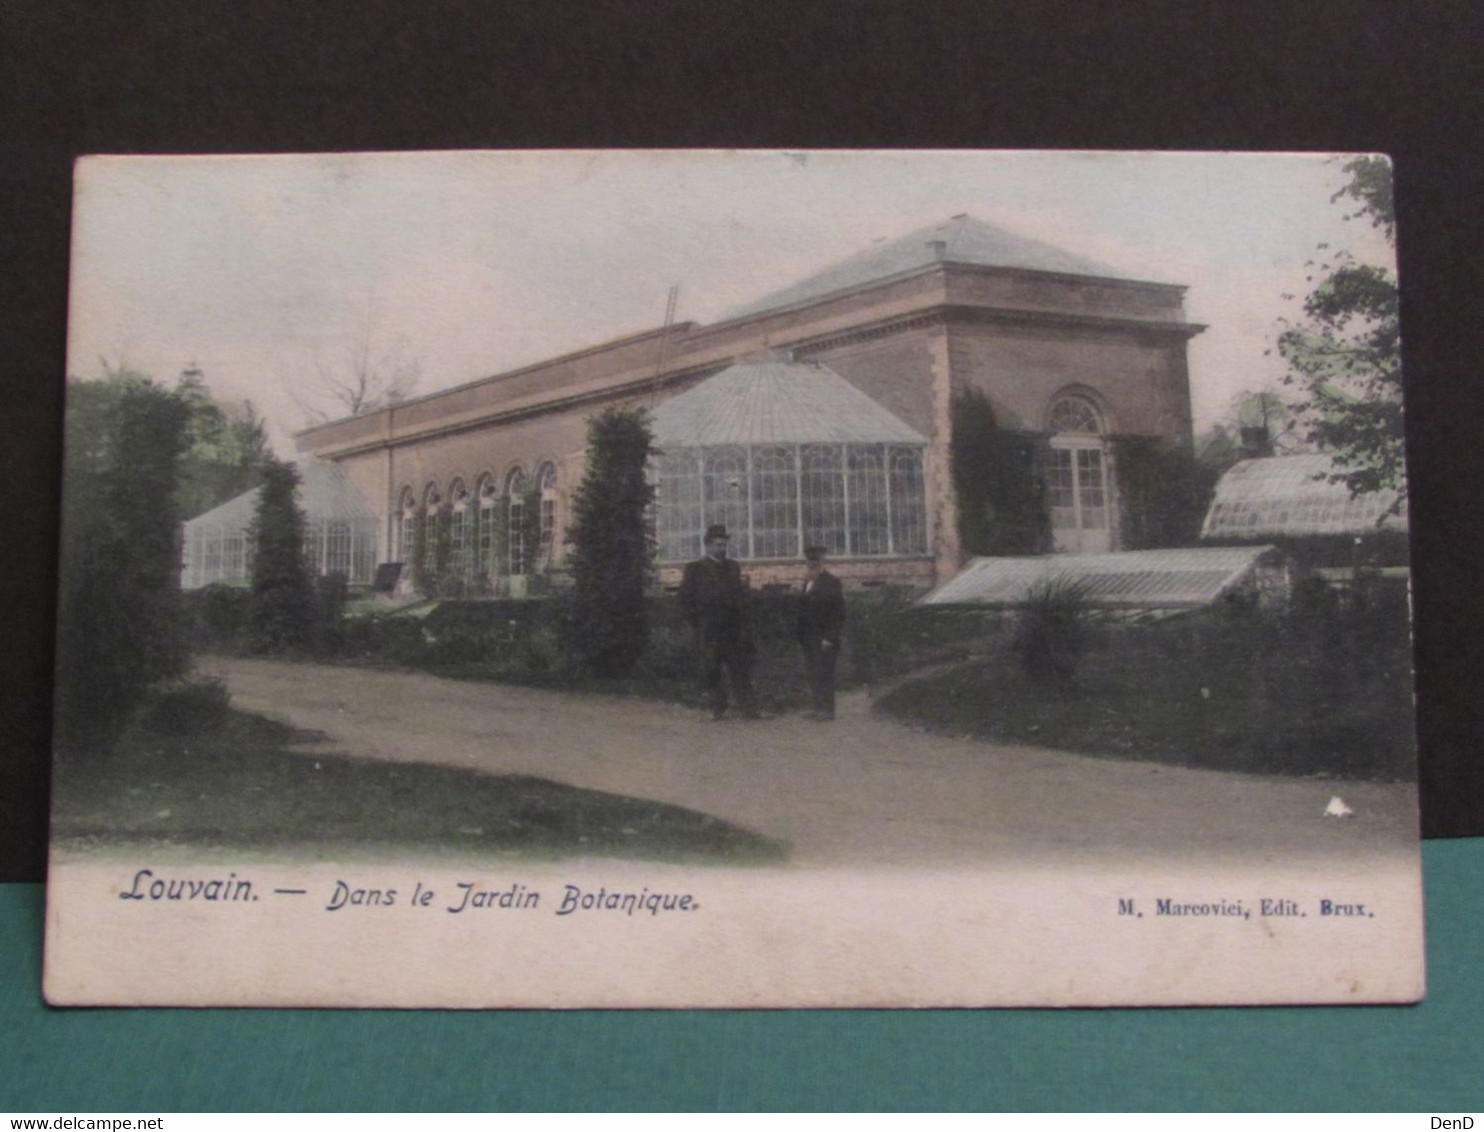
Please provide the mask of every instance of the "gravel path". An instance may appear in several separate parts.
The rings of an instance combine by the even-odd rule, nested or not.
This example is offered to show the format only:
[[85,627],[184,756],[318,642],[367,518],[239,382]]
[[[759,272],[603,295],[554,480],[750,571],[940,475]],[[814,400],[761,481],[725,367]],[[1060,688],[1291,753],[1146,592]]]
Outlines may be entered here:
[[[1292,863],[1297,858],[1416,853],[1415,793],[1407,786],[1240,775],[1107,759],[924,733],[873,713],[864,693],[842,696],[840,719],[824,724],[797,717],[714,723],[693,709],[622,698],[453,681],[416,673],[231,658],[206,658],[200,668],[225,680],[237,706],[324,732],[329,740],[305,754],[332,750],[359,757],[534,775],[572,785],[685,805],[792,844],[794,865],[912,866],[977,861],[1053,865],[1066,856],[1116,867],[1153,855],[1234,864]],[[1331,796],[1341,796],[1355,816],[1341,819],[1322,816]]]

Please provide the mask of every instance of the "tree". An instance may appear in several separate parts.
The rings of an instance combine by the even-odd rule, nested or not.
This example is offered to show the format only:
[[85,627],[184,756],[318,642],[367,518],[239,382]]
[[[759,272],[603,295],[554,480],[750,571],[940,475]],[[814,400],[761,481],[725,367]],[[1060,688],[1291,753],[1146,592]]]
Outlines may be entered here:
[[369,305],[344,340],[337,356],[332,358],[316,357],[311,364],[312,374],[291,384],[290,394],[302,411],[315,423],[324,423],[332,419],[373,413],[406,400],[415,390],[421,376],[421,363],[409,355],[405,339],[400,336],[388,337],[379,330],[374,303]]
[[649,633],[645,594],[653,569],[653,544],[648,513],[654,491],[645,474],[653,444],[647,411],[637,408],[611,408],[589,420],[586,472],[575,494],[573,521],[567,533],[573,582],[573,606],[568,623],[568,648],[580,668],[600,677],[618,677],[630,673],[647,646]]
[[256,412],[250,401],[228,402],[218,401],[205,386],[201,371],[193,365],[182,372],[176,390],[190,410],[186,445],[176,491],[178,514],[190,519],[259,485],[264,465],[272,457],[264,421]]
[[292,464],[272,459],[265,467],[258,502],[249,537],[254,549],[251,567],[251,602],[249,610],[249,633],[256,648],[267,653],[306,649],[314,645],[318,626],[317,602],[303,550],[305,518],[294,496],[300,479]]
[[1261,437],[1264,454],[1288,454],[1306,451],[1312,447],[1306,436],[1306,429],[1292,411],[1284,394],[1272,384],[1258,389],[1239,392],[1231,399],[1227,412],[1210,426],[1197,441],[1196,448],[1199,463],[1222,473],[1248,453],[1250,435],[1254,430]]
[[[1282,330],[1277,347],[1290,368],[1284,383],[1297,387],[1298,395],[1288,406],[1306,424],[1308,439],[1333,456],[1337,469],[1331,481],[1345,483],[1353,495],[1395,489],[1400,507],[1406,490],[1403,456],[1402,393],[1398,289],[1390,268],[1364,263],[1345,251],[1335,251],[1315,266],[1320,279],[1303,304],[1305,319]],[[1366,156],[1349,160],[1343,167],[1350,179],[1331,199],[1348,198],[1357,208],[1344,219],[1367,219],[1394,247],[1394,215],[1390,164],[1384,157]]]
[[64,747],[97,746],[119,730],[152,686],[183,674],[188,661],[181,624],[178,587],[180,563],[175,534],[179,515],[173,503],[192,410],[184,397],[131,370],[116,369],[100,380],[68,382],[56,696],[58,737]]

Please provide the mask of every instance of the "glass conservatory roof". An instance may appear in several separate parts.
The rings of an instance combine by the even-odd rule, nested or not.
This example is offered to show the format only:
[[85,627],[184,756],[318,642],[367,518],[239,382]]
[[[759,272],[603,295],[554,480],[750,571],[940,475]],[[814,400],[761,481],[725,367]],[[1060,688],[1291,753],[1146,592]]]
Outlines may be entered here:
[[1220,479],[1202,529],[1202,538],[1264,538],[1335,534],[1364,534],[1380,529],[1406,529],[1406,511],[1381,519],[1398,498],[1394,490],[1352,497],[1346,485],[1326,478],[1340,469],[1327,454],[1307,454],[1244,460],[1231,467]]
[[[802,303],[926,266],[937,261],[1116,279],[1123,274],[1111,267],[1034,239],[1024,237],[966,214],[960,214],[940,223],[924,227],[892,240],[882,240],[810,276],[800,282],[723,313],[721,319],[728,320]],[[935,245],[942,243],[941,256]]]
[[816,364],[778,361],[740,362],[659,406],[654,413],[655,446],[661,450],[669,448],[808,443],[840,443],[926,445],[928,440],[829,368]]
[[[309,520],[330,519],[351,521],[366,520],[375,521],[375,515],[339,464],[310,460],[295,461],[301,480],[296,494],[298,502]],[[254,488],[183,524],[188,536],[194,528],[218,527],[246,528],[254,518],[260,489]]]
[[1199,608],[1213,603],[1224,593],[1248,576],[1271,546],[1229,548],[1183,548],[1087,555],[1058,555],[1016,558],[972,558],[962,571],[922,599],[924,605],[978,603],[1007,606],[1021,605],[1035,586],[1064,581],[1079,587],[1084,600],[1093,606],[1108,608]]

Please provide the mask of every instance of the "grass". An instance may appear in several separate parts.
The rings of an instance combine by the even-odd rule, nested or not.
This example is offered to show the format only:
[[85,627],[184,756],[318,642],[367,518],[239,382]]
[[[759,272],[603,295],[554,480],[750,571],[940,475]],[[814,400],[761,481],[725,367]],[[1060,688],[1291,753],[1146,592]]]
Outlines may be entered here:
[[550,858],[578,855],[700,864],[757,865],[784,860],[787,846],[703,814],[671,805],[572,787],[528,776],[496,776],[463,769],[389,763],[294,751],[294,747],[321,738],[263,718],[226,709],[216,726],[185,737],[136,726],[110,751],[60,755],[54,787],[53,837],[69,845],[94,849],[173,846],[266,849],[287,845],[324,851],[441,850]]
[[992,740],[1222,770],[1399,781],[1415,776],[1415,758],[1408,635],[1404,609],[1335,611],[1327,615],[1247,616],[1241,619],[1205,613],[1155,625],[1091,628],[1075,674],[1066,685],[1033,680],[1012,648],[900,686],[879,701],[881,711],[932,729]]

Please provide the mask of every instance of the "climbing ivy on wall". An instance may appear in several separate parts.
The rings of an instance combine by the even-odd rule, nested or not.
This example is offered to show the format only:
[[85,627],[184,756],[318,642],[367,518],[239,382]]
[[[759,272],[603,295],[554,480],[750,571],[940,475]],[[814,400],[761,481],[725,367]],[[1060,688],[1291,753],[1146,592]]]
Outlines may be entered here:
[[1113,440],[1116,481],[1120,493],[1122,546],[1131,550],[1195,545],[1215,488],[1218,472],[1198,461],[1190,451],[1157,437],[1129,436]]
[[1053,543],[1041,462],[1044,440],[1037,434],[1001,428],[986,396],[976,388],[956,392],[950,405],[951,421],[950,460],[952,481],[956,497],[960,543],[965,556],[1015,556],[1048,553]]

